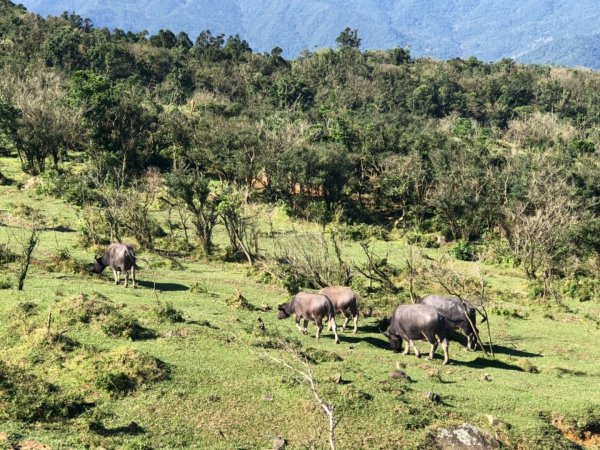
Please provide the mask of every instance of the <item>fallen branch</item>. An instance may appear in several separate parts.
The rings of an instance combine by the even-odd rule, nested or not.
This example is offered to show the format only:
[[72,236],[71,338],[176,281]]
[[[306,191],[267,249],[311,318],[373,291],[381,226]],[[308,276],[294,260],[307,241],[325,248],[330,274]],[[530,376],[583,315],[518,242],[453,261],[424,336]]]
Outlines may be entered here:
[[322,399],[319,394],[316,387],[314,378],[307,361],[302,359],[296,352],[285,345],[287,351],[300,362],[302,363],[305,368],[303,371],[296,367],[295,367],[286,361],[275,357],[266,353],[261,354],[272,361],[285,367],[300,376],[303,381],[308,385],[313,396],[326,415],[328,420],[328,428],[329,432],[328,437],[329,445],[330,449],[335,450],[335,429],[340,420],[335,421],[334,418],[335,405],[327,402]]

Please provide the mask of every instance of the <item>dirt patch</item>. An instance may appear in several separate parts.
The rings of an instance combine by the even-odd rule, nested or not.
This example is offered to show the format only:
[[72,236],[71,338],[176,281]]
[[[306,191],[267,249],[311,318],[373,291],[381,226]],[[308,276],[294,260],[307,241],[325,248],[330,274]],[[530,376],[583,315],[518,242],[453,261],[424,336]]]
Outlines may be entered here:
[[592,428],[593,429],[576,430],[572,425],[568,424],[563,416],[554,416],[551,420],[551,424],[560,431],[561,434],[567,439],[585,448],[600,448],[600,429]]
[[52,448],[51,447],[45,444],[40,443],[40,442],[29,440],[24,440],[26,441],[21,441],[16,444],[14,448],[20,450],[49,450]]

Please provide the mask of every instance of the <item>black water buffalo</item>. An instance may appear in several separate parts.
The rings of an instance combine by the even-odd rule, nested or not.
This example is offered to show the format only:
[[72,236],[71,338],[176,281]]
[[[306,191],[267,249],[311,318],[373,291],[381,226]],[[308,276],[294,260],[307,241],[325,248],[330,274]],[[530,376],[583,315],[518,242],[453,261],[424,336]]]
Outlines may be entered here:
[[[282,304],[278,306],[278,319],[284,319],[294,314],[296,324],[301,333],[307,334],[307,328],[309,320],[314,320],[317,327],[316,339],[319,339],[323,326],[322,321],[324,317],[333,331],[335,338],[335,344],[339,343],[339,338],[337,332],[335,321],[335,311],[331,301],[326,295],[303,292],[299,292],[294,296],[290,302]],[[304,319],[303,327],[300,326],[300,319]]]
[[438,345],[438,338],[440,341],[444,351],[444,364],[448,364],[448,341],[446,335],[446,322],[444,316],[438,313],[436,309],[428,305],[416,304],[405,305],[401,304],[394,310],[389,328],[389,338],[391,347],[394,352],[400,352],[402,348],[402,340],[406,340],[406,348],[404,354],[408,353],[412,344],[416,357],[420,357],[419,352],[413,340],[426,340],[432,345],[429,357],[430,361],[433,357]]
[[343,332],[351,316],[354,321],[354,328],[353,333],[357,333],[358,309],[358,295],[350,288],[343,286],[329,286],[331,287],[326,287],[320,290],[319,293],[327,296],[331,301],[334,307],[335,312],[341,312],[345,319],[342,328]]
[[113,270],[116,285],[120,280],[121,272],[125,272],[125,287],[128,287],[129,273],[130,270],[134,289],[136,287],[135,272],[137,268],[136,261],[136,257],[132,246],[120,243],[112,243],[102,256],[97,256],[94,263],[93,272],[100,273],[108,266]]
[[475,334],[480,335],[476,325],[476,310],[471,304],[465,301],[464,305],[459,298],[436,295],[429,295],[422,298],[420,302],[422,304],[432,306],[445,317],[447,329],[453,329],[458,328],[462,330],[467,337],[467,350],[477,349],[477,338]]

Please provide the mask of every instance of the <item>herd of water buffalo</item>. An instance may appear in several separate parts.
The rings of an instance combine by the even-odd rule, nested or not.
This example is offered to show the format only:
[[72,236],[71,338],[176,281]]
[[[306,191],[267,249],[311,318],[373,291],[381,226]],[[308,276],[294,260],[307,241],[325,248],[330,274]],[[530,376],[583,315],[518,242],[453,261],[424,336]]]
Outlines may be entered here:
[[[412,345],[416,357],[420,356],[414,340],[427,340],[431,345],[429,360],[433,358],[439,342],[444,350],[444,364],[449,363],[447,330],[456,328],[461,329],[467,337],[467,350],[475,349],[477,345],[476,309],[470,303],[458,298],[436,295],[428,295],[415,304],[399,304],[393,313],[387,333],[393,352],[402,351],[402,340],[406,341],[406,347],[403,353],[407,355]],[[289,302],[278,305],[278,318],[283,319],[294,315],[296,324],[301,333],[306,334],[309,321],[314,321],[317,328],[316,338],[319,339],[323,326],[323,318],[327,321],[328,329],[333,331],[336,343],[340,343],[334,318],[338,312],[344,316],[343,331],[351,317],[354,322],[353,332],[357,333],[358,310],[358,295],[350,288],[342,286],[332,286],[321,289],[319,293],[299,292]],[[135,287],[136,256],[131,245],[116,243],[110,245],[104,253],[95,257],[93,272],[100,273],[108,266],[113,270],[115,284],[119,283],[122,272],[125,277],[125,288],[128,284],[130,271],[133,285]]]

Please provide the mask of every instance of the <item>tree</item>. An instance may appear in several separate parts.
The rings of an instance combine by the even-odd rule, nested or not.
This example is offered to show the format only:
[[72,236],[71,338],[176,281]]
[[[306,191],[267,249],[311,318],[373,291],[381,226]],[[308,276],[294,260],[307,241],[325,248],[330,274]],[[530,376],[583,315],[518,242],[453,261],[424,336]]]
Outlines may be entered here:
[[13,106],[5,110],[5,121],[8,132],[13,134],[14,142],[24,170],[32,175],[36,175],[44,171],[46,167],[46,159],[51,157],[56,168],[68,149],[81,148],[81,131],[80,124],[81,114],[78,108],[69,106],[66,102],[62,101],[64,95],[62,91],[60,78],[55,72],[44,69],[34,69],[24,77],[12,76],[7,76],[1,82],[0,90],[4,91]]
[[150,44],[156,47],[171,49],[175,47],[178,42],[178,38],[173,32],[169,30],[165,30],[161,29],[157,34],[150,37],[149,40]]
[[8,103],[0,102],[0,155],[7,153],[9,149],[13,147],[16,140],[16,135],[18,127],[18,120],[22,113],[16,108]]
[[224,34],[214,35],[208,30],[203,30],[198,36],[194,44],[193,54],[200,59],[213,62],[218,61],[224,57],[222,50],[225,41]]
[[526,276],[531,279],[535,279],[543,272],[544,281],[552,277],[553,271],[560,267],[569,253],[569,249],[571,233],[579,223],[585,211],[585,201],[577,195],[577,191],[568,180],[565,169],[557,159],[547,154],[534,154],[521,158],[514,158],[507,172],[505,197],[501,211],[500,224],[505,233],[511,249],[520,260]]
[[353,29],[346,27],[338,36],[336,39],[336,42],[341,49],[346,48],[359,49],[361,44],[361,40],[358,36],[358,29]]
[[213,231],[218,219],[218,204],[217,200],[211,193],[209,185],[209,179],[199,172],[186,171],[182,169],[171,173],[164,178],[170,195],[177,201],[182,202],[193,215],[192,221],[195,227],[197,237],[200,242],[203,251],[206,256],[211,255],[213,250],[212,235]]

